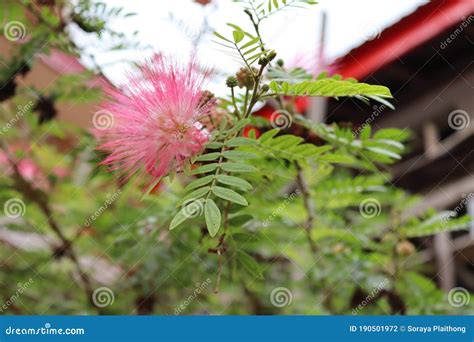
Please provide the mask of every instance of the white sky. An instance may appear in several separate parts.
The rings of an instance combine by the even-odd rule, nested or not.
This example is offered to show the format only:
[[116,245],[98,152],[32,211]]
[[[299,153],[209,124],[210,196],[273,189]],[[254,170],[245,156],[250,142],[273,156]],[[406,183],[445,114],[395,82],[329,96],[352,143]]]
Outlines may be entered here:
[[[419,6],[428,1],[422,0],[320,0],[320,4],[312,6],[307,9],[286,9],[262,22],[262,35],[267,46],[276,49],[279,57],[288,61],[298,56],[316,55],[320,34],[321,14],[324,10],[327,15],[325,54],[328,62],[370,39],[376,39],[382,30],[412,12]],[[136,30],[140,31],[136,38],[144,45],[149,45],[156,51],[162,51],[172,55],[187,56],[192,48],[191,38],[199,32],[206,17],[211,30],[231,34],[231,29],[226,26],[226,22],[232,22],[252,32],[247,15],[242,12],[242,5],[229,0],[214,0],[212,5],[202,6],[190,0],[104,0],[112,6],[122,6],[126,12],[136,12],[136,16],[112,22],[113,27],[130,35]],[[97,53],[94,49],[90,49],[99,63],[104,65],[105,74],[114,82],[121,82],[126,63],[117,63],[110,66],[105,66],[119,60],[138,61],[149,55],[150,51],[129,51],[121,53]],[[206,64],[228,73],[234,72],[239,65],[221,51],[221,47],[211,41],[215,38],[209,33],[202,38],[199,50],[199,57]],[[84,40],[79,36],[79,42]]]

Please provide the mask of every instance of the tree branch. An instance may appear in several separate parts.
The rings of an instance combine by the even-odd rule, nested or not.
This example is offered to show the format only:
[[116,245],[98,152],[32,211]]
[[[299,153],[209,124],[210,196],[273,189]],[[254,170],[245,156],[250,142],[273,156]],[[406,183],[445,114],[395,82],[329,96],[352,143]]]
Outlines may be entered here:
[[297,186],[300,191],[302,195],[305,209],[307,214],[307,218],[304,225],[304,228],[311,251],[314,256],[317,252],[317,247],[311,235],[311,231],[313,226],[315,217],[314,208],[313,204],[310,197],[310,193],[307,185],[303,177],[302,169],[298,162],[295,162],[295,166],[297,170],[297,175],[296,180]]
[[86,273],[84,272],[70,240],[65,236],[56,220],[54,219],[51,207],[49,206],[47,194],[41,191],[36,189],[22,176],[17,164],[4,142],[1,142],[1,148],[3,149],[12,168],[14,173],[13,178],[15,182],[14,187],[26,198],[37,205],[46,217],[49,226],[61,242],[61,247],[60,247],[54,251],[54,257],[65,255],[72,261],[81,279],[86,296],[92,308],[97,308],[92,301],[93,293],[90,279]]

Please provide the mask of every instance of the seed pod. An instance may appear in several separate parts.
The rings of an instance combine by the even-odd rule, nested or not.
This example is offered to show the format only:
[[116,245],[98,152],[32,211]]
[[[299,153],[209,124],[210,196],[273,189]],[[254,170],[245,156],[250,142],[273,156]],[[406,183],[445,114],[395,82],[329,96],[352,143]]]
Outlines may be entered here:
[[251,69],[245,68],[247,67],[243,67],[236,73],[236,77],[238,84],[240,88],[246,87],[251,88],[254,84],[254,76],[258,71],[253,66]]
[[398,243],[396,247],[396,251],[398,255],[404,256],[408,256],[414,254],[416,250],[415,246],[409,241],[403,241],[399,243]]
[[346,247],[341,243],[336,243],[332,248],[333,255],[334,254],[340,254],[345,252],[346,251]]
[[207,90],[203,90],[205,91],[202,91],[198,106],[199,109],[205,106],[209,101],[213,100],[214,96],[215,95],[211,92]]

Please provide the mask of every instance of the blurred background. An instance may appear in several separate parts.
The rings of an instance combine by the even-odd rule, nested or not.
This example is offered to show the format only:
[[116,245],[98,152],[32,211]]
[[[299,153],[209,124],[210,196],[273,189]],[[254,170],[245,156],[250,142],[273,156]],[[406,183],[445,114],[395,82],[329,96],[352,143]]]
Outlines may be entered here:
[[[395,111],[383,105],[365,106],[355,100],[306,99],[301,106],[307,117],[317,122],[345,124],[351,122],[355,130],[370,123],[375,130],[391,126],[412,131],[408,153],[404,159],[386,170],[393,175],[392,184],[423,196],[422,204],[412,208],[414,214],[429,207],[474,215],[474,63],[474,2],[470,0],[394,1],[360,0],[321,0],[319,5],[303,11],[292,9],[279,13],[261,27],[268,44],[289,64],[302,67],[315,74],[325,70],[370,83],[389,86],[394,96]],[[213,31],[226,32],[226,23],[230,18],[245,29],[250,27],[239,3],[226,0],[129,1],[115,0],[104,3],[123,8],[120,12],[108,13],[109,32],[100,36],[92,35],[78,20],[67,23],[67,34],[74,42],[70,54],[50,44],[35,46],[33,52],[12,71],[4,72],[0,90],[0,99],[4,107],[13,93],[21,89],[42,89],[47,91],[18,107],[18,113],[33,111],[45,122],[54,118],[74,128],[90,129],[97,106],[102,100],[100,90],[123,83],[131,65],[158,51],[185,57],[196,51],[202,62],[216,69],[216,77],[208,87],[219,95],[218,85],[240,66],[214,43]],[[470,232],[437,234],[432,238],[417,242],[423,260],[436,268],[436,281],[441,289],[448,290],[459,285],[474,292],[474,221]],[[26,25],[19,25],[21,40],[4,33],[0,38],[1,65],[6,66],[6,62],[31,34],[24,26],[41,25],[31,13],[49,6],[54,17],[62,8],[54,1],[31,0],[28,5],[17,7],[7,1],[0,8],[3,28],[17,15],[8,11],[25,11],[20,17],[32,21]],[[44,238],[32,233],[13,232],[6,227],[7,217],[0,220],[0,248],[8,253],[46,248]],[[93,269],[105,284],[122,272],[103,261],[98,262],[83,260],[82,266]],[[54,96],[70,84],[83,81],[78,75],[89,75],[78,94]],[[79,144],[72,135],[60,137],[64,153],[76,149]],[[40,178],[34,165],[24,165],[31,179]],[[257,114],[264,116],[271,104],[261,104]],[[62,178],[61,167],[56,167],[55,178]],[[9,271],[2,266],[1,272]]]

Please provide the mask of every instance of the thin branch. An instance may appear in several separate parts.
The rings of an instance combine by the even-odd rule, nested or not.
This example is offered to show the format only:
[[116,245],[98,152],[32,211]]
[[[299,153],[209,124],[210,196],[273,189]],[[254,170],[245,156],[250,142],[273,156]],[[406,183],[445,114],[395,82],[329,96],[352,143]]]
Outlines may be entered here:
[[54,219],[51,207],[49,206],[47,194],[36,189],[22,176],[17,164],[8,149],[5,143],[1,141],[1,148],[3,149],[12,168],[14,173],[15,188],[20,192],[28,199],[37,205],[46,217],[49,226],[61,242],[62,246],[54,251],[56,256],[64,254],[66,256],[73,262],[83,284],[84,290],[88,300],[92,307],[96,308],[92,300],[93,293],[90,279],[86,273],[84,272],[77,256],[74,251],[71,241],[65,236],[56,220]]
[[307,214],[307,218],[305,223],[304,228],[311,251],[314,256],[317,252],[317,247],[311,235],[311,231],[313,226],[315,217],[314,208],[313,204],[310,197],[310,193],[307,185],[303,177],[302,169],[298,162],[294,162],[297,170],[297,176],[296,180],[297,186],[301,192],[303,199],[305,209]]
[[231,97],[235,112],[239,120],[241,119],[241,115],[236,102],[235,96],[235,92],[233,86],[231,89]]

